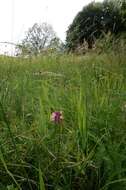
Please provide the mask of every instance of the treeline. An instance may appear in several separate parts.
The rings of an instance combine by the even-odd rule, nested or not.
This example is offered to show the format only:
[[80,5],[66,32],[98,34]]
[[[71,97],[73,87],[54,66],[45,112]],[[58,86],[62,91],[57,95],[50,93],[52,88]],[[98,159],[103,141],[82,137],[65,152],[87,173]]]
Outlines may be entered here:
[[[86,50],[93,49],[96,45],[97,42],[100,38],[100,42],[103,46],[107,44],[107,49],[110,44],[114,40],[111,38],[117,39],[121,39],[122,34],[125,34],[126,30],[126,0],[105,0],[102,2],[93,2],[84,7],[75,17],[72,23],[69,27],[66,34],[66,39],[65,44],[60,40],[53,29],[51,25],[44,23],[40,24],[36,23],[30,28],[28,30],[25,37],[20,44],[17,45],[17,51],[19,55],[32,55],[45,54],[59,52],[76,52],[85,53]],[[105,39],[107,35],[107,40]],[[115,48],[115,43],[114,46]]]

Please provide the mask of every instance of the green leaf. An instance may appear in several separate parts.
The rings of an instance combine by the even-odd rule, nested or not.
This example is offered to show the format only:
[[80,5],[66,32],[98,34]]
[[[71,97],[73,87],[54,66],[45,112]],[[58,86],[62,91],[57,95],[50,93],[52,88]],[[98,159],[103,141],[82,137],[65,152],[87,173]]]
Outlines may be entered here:
[[43,176],[40,166],[39,167],[39,178],[40,186],[40,190],[45,190],[45,186],[44,183]]

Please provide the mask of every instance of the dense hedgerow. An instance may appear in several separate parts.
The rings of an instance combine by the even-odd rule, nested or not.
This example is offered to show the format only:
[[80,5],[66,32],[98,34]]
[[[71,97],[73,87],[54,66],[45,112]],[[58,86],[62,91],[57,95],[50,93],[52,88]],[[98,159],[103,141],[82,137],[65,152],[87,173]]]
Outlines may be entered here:
[[90,49],[94,48],[93,47],[93,45],[97,39],[104,38],[105,34],[106,34],[110,32],[111,34],[116,36],[126,31],[126,1],[124,0],[116,1],[110,0],[106,0],[102,2],[93,2],[84,7],[75,17],[73,21],[69,27],[67,31],[66,44],[68,51],[72,51],[72,52],[77,50],[77,48],[84,45],[86,40],[88,47]]

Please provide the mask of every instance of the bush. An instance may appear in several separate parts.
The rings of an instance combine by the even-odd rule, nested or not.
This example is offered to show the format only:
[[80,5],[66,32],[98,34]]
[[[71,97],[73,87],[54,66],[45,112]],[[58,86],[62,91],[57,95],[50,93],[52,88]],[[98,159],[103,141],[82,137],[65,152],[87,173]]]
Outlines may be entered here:
[[88,47],[90,50],[93,46],[94,42],[98,39],[102,37],[109,32],[112,32],[110,33],[116,35],[118,34],[126,29],[125,25],[124,12],[125,8],[124,4],[122,10],[122,4],[120,8],[117,4],[115,4],[111,1],[105,1],[102,3],[94,3],[96,2],[91,3],[82,9],[77,15],[74,19],[67,32],[67,39],[66,37],[67,47],[68,51],[76,51],[77,47],[79,46],[83,46],[84,41],[87,41],[88,45]]

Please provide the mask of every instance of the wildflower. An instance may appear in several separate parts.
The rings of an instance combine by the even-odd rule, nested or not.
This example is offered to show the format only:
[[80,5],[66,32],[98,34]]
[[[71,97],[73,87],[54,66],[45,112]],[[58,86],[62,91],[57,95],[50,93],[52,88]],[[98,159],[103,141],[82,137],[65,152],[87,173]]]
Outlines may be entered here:
[[57,112],[52,112],[50,119],[52,122],[56,123],[60,123],[63,119],[63,115],[62,111],[55,111]]

